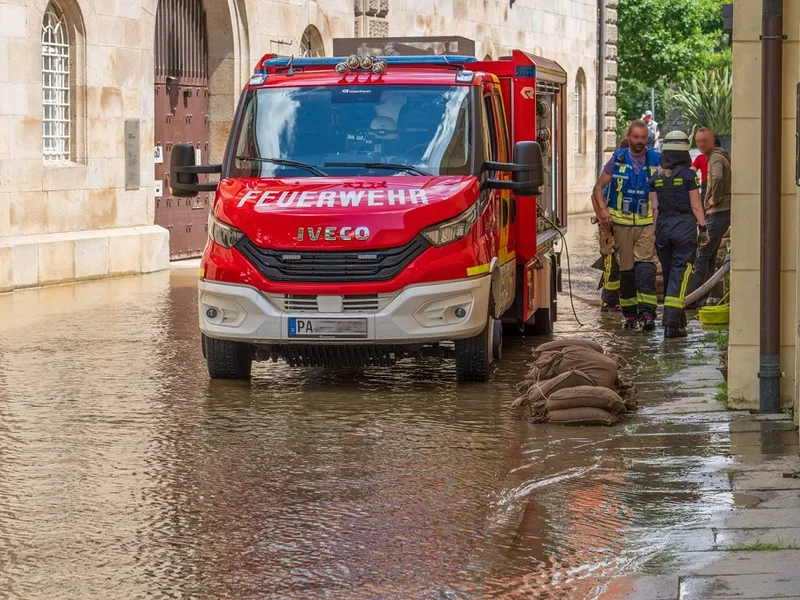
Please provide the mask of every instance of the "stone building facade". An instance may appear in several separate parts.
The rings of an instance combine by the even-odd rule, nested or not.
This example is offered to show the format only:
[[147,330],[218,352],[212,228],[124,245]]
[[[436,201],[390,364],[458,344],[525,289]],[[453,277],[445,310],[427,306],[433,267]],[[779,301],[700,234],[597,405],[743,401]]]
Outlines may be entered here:
[[[733,169],[732,192],[732,212],[731,311],[729,361],[729,401],[736,408],[758,408],[759,400],[760,311],[765,309],[760,306],[761,216],[761,75],[762,65],[761,30],[762,0],[735,0],[734,5],[733,45],[733,101],[732,162],[739,167]],[[781,333],[780,363],[783,376],[781,387],[781,400],[784,407],[794,406],[796,419],[799,412],[800,354],[797,350],[800,339],[800,314],[797,309],[798,287],[797,266],[800,249],[798,211],[799,191],[795,175],[797,116],[797,87],[800,80],[800,2],[784,1],[783,89],[773,92],[782,94],[782,175],[781,288]]]
[[[214,161],[222,154],[239,92],[262,54],[331,55],[334,37],[456,35],[474,39],[478,56],[497,58],[517,47],[557,60],[568,73],[569,148],[568,157],[571,213],[590,209],[589,195],[597,170],[597,135],[606,151],[614,144],[616,25],[616,0],[408,0],[187,0],[179,4],[174,0],[0,0],[0,183],[0,292],[67,281],[160,270],[168,266],[172,225],[159,226],[158,212],[169,200],[156,174],[158,104],[155,95],[160,57],[156,53],[157,16],[164,6],[198,5],[202,25],[206,31],[205,61],[208,135],[202,159]],[[598,66],[598,37],[600,17],[608,37]],[[597,134],[597,94],[602,94],[603,131]],[[194,224],[205,222],[198,210]]]

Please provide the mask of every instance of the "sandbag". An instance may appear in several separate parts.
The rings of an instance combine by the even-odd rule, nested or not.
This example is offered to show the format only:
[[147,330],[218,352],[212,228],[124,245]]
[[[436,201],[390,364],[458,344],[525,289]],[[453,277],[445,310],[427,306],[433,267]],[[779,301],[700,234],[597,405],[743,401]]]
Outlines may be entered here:
[[595,386],[611,388],[617,378],[619,365],[616,357],[609,357],[590,349],[577,346],[570,346],[557,351],[548,351],[541,354],[529,372],[528,378],[536,381],[544,379],[550,379],[562,373],[572,370],[577,370],[587,375]]
[[637,393],[637,389],[629,379],[618,376],[614,386],[615,389],[624,402],[626,412],[633,412],[638,409]]
[[566,389],[562,389],[549,395],[546,401],[546,408],[549,413],[565,410],[585,407],[602,409],[615,416],[625,408],[625,404],[618,394],[612,390],[605,388],[593,386],[579,386]]
[[574,346],[588,348],[593,350],[601,354],[605,352],[604,347],[598,343],[592,340],[581,338],[570,338],[568,339],[556,340],[539,345],[534,351],[534,354],[539,355],[544,352],[553,351],[557,351],[567,347]]
[[617,418],[603,409],[586,407],[559,410],[548,413],[548,417],[547,422],[553,424],[593,425],[611,425],[617,422]]
[[551,379],[543,380],[536,382],[529,382],[530,384],[524,395],[516,399],[511,408],[517,408],[521,406],[543,402],[548,398],[551,393],[568,388],[579,386],[593,385],[591,379],[587,376],[579,371],[572,370],[561,374]]

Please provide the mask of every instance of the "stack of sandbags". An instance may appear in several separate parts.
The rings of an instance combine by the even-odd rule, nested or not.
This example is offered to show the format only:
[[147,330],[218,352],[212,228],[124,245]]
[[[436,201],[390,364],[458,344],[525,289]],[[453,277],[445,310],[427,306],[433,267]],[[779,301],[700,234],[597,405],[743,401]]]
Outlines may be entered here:
[[620,374],[619,370],[628,365],[624,360],[609,353],[599,344],[591,340],[577,338],[553,341],[543,344],[534,350],[534,362],[524,382],[517,386],[523,394],[514,403],[514,407],[526,407],[529,420],[536,423],[590,424],[613,424],[621,412],[633,412],[636,408],[636,388]]
[[546,401],[547,423],[572,424],[599,424],[610,425],[616,422],[618,414],[625,409],[625,404],[617,393],[609,389],[596,386],[580,386],[571,388],[563,389],[549,395]]

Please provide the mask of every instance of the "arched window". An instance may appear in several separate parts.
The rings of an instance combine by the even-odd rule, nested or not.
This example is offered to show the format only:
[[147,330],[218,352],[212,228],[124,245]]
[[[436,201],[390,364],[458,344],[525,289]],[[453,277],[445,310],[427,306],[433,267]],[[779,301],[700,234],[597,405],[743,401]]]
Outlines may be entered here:
[[300,57],[325,57],[325,52],[322,37],[318,29],[314,25],[309,25],[303,33],[300,45]]
[[45,12],[42,25],[42,92],[43,114],[43,156],[46,161],[69,161],[72,155],[71,83],[71,69],[69,32],[64,13],[56,3],[51,0]]
[[586,153],[587,108],[586,79],[583,69],[579,67],[576,77],[574,96],[574,144],[575,152],[581,154]]

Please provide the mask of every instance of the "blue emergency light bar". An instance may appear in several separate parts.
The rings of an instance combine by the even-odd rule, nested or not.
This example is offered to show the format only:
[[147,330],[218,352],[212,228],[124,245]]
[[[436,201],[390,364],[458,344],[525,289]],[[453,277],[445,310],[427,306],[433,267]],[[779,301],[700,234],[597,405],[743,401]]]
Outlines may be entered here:
[[[432,65],[441,66],[461,66],[468,63],[478,62],[475,57],[459,55],[446,56],[442,55],[427,55],[423,56],[399,56],[375,57],[375,60],[385,61],[387,65],[422,66]],[[288,67],[291,62],[293,68],[335,66],[341,62],[346,61],[348,57],[314,57],[290,58],[283,57],[265,60],[261,64],[262,69],[273,67]],[[260,68],[255,73],[264,72]]]

